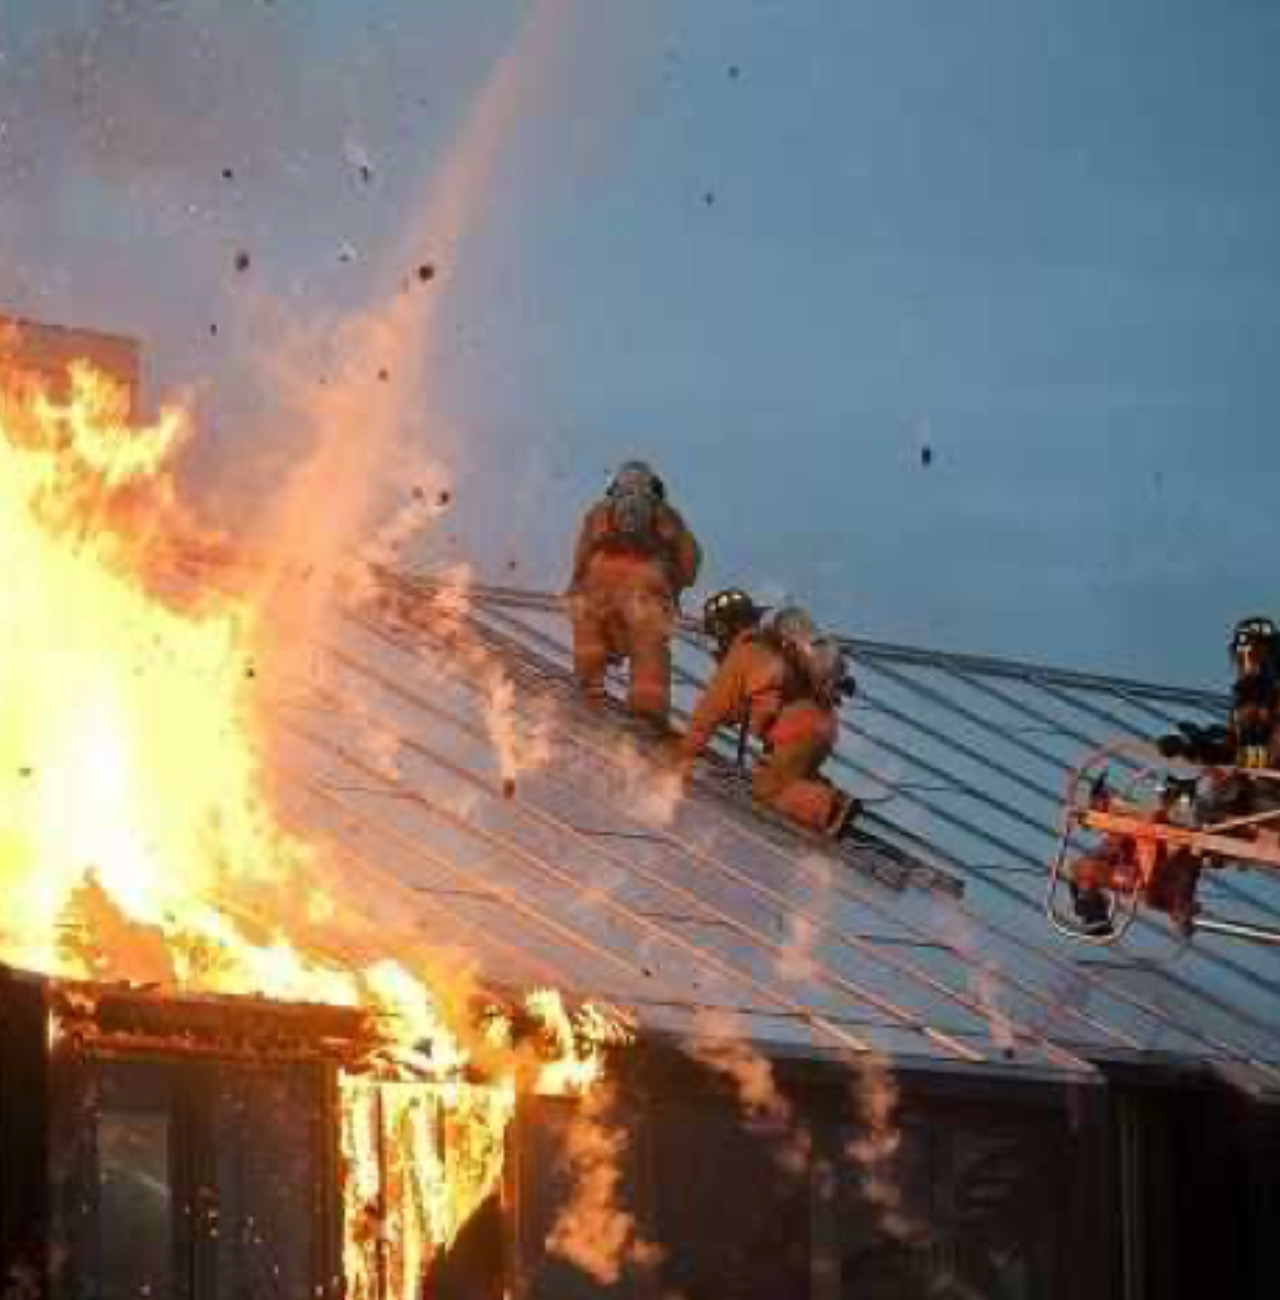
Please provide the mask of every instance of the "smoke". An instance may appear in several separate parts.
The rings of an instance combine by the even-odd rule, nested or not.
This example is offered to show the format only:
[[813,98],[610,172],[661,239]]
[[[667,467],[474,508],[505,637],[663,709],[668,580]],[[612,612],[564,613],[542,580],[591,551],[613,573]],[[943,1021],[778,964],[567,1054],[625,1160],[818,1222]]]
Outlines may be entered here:
[[672,824],[684,797],[684,781],[674,767],[664,770],[655,766],[654,759],[629,738],[610,739],[611,756],[621,779],[620,797],[639,820],[656,828],[666,828]]
[[[787,981],[802,982],[812,980],[818,972],[819,962],[816,950],[822,927],[808,916],[795,911],[787,911],[785,918],[785,931],[781,950],[777,960],[777,972]],[[815,881],[810,906],[812,911],[822,915],[834,886],[834,865],[829,858],[816,854],[806,854],[802,864]]]
[[623,1162],[629,1149],[630,1137],[613,1118],[617,1094],[611,1085],[599,1085],[579,1105],[565,1135],[563,1165],[572,1180],[572,1191],[545,1240],[548,1251],[572,1264],[602,1285],[614,1285],[628,1267],[651,1267],[660,1262],[662,1251],[642,1236],[635,1217],[622,1206]]
[[517,723],[515,687],[510,678],[496,663],[488,663],[485,672],[484,716],[487,729],[498,758],[500,773],[506,791],[513,792],[517,776],[543,767],[550,761],[552,754],[550,715],[546,715],[527,730],[522,730]]
[[898,1086],[888,1062],[876,1053],[864,1053],[853,1062],[852,1103],[859,1130],[846,1144],[844,1155],[858,1169],[863,1193],[883,1231],[897,1242],[915,1240],[921,1236],[922,1228],[906,1210],[898,1166],[901,1132],[898,1117],[900,1097]]
[[982,940],[969,918],[950,901],[930,898],[930,910],[936,927],[951,948],[962,957],[970,993],[978,1003],[987,1023],[992,1042],[1002,1052],[1013,1054],[1017,1044],[1013,1021],[1003,1004],[1007,988],[1000,983],[1000,969],[990,952],[990,945]]
[[[309,99],[315,141],[341,132],[340,100],[331,94],[317,94],[324,73],[309,60],[296,67],[305,35],[298,24],[273,20],[268,7],[259,5],[235,15],[216,0],[192,0],[181,6],[136,1],[87,6],[44,0],[39,20],[5,21],[12,35],[10,105],[56,134],[71,154],[75,168],[110,182],[189,176],[205,168],[210,157],[235,157],[246,170],[272,167],[286,142],[278,128],[297,120]],[[294,67],[291,77],[280,76],[283,67]]]
[[429,529],[446,507],[450,496],[448,488],[449,476],[442,466],[427,459],[420,450],[411,448],[402,469],[403,477],[410,486],[405,500],[377,530],[362,550],[360,558],[363,567],[376,569],[394,566],[401,562],[403,553],[411,542]]
[[685,1042],[685,1050],[694,1059],[733,1085],[750,1130],[768,1138],[774,1145],[774,1151],[780,1167],[788,1175],[801,1178],[808,1168],[813,1144],[809,1129],[798,1120],[791,1102],[777,1087],[771,1062],[750,1045],[745,1028],[735,1013],[721,1010],[702,1010],[694,1018],[694,1034]]
[[[557,43],[568,6],[561,0],[547,0],[535,7],[506,55],[497,63],[471,111],[442,171],[428,186],[389,266],[387,279],[401,282],[389,298],[360,315],[311,328],[300,344],[269,357],[285,404],[307,428],[312,447],[278,496],[271,533],[271,558],[260,601],[271,608],[271,646],[304,645],[325,629],[338,600],[366,592],[370,564],[385,563],[438,513],[431,504],[446,502],[448,476],[427,451],[439,421],[432,411],[427,382],[439,344],[437,327],[442,291],[434,275],[405,283],[400,273],[425,246],[446,267],[456,266],[473,226],[497,157]],[[485,665],[486,723],[494,742],[504,783],[547,758],[543,742],[521,743],[513,721],[511,683],[493,665]],[[283,581],[302,566],[306,583]],[[379,517],[398,499],[400,503],[379,526]]]
[[[825,1164],[814,1160],[814,1138],[788,1098],[779,1090],[771,1062],[751,1045],[739,1017],[726,1011],[701,1012],[695,1019],[695,1036],[686,1041],[685,1050],[691,1057],[733,1084],[749,1129],[772,1140],[779,1167],[789,1176],[801,1178],[812,1168],[821,1176]],[[856,1169],[863,1194],[881,1230],[896,1241],[920,1241],[924,1230],[906,1208],[898,1161],[901,1143],[899,1087],[887,1060],[872,1051],[850,1059],[850,1095],[856,1130],[846,1143],[842,1155]]]
[[482,718],[497,760],[504,793],[514,795],[517,778],[545,767],[552,760],[556,710],[550,700],[525,700],[518,709],[516,685],[500,660],[485,647],[464,621],[470,609],[470,570],[461,567],[447,574],[427,599],[406,594],[395,603],[395,613],[406,626],[419,628],[435,640],[442,639],[447,645],[448,670],[461,673],[480,686]]

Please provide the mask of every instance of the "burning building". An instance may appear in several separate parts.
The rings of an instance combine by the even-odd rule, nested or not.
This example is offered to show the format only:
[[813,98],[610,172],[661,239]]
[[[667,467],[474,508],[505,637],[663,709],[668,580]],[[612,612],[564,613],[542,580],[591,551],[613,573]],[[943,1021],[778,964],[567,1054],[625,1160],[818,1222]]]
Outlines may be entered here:
[[[9,1296],[412,1297],[850,1298],[1270,1295],[1280,1209],[1280,990],[1269,957],[1210,936],[1182,954],[1149,925],[1106,954],[1060,946],[1039,915],[1060,779],[1083,745],[1222,707],[1214,695],[862,641],[850,643],[864,688],[839,759],[870,799],[864,834],[836,852],[754,811],[730,761],[681,792],[615,718],[583,709],[574,696],[562,609],[546,595],[360,570],[304,654],[272,660],[249,566],[174,545],[165,457],[186,433],[180,414],[128,433],[129,399],[73,372],[67,397],[7,404],[0,549],[9,575],[4,626],[23,629],[0,656],[4,822],[0,847],[0,1273]],[[1273,882],[1216,884],[1255,909],[1280,911]],[[686,704],[702,665],[688,644],[678,673]]]

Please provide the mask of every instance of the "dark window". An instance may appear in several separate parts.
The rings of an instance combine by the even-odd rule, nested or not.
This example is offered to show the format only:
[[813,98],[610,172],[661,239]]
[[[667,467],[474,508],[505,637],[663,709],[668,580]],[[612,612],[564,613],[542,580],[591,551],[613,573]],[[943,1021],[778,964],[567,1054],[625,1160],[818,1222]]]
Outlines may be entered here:
[[213,1151],[213,1180],[207,1213],[207,1237],[214,1256],[217,1295],[232,1300],[311,1300],[320,1235],[325,1224],[322,1153],[317,1139],[321,1119],[314,1082],[309,1071],[284,1067],[271,1069],[219,1069],[212,1082],[209,1130]]
[[175,1291],[175,1229],[171,1115],[166,1111],[153,1112],[124,1109],[103,1109],[96,1124],[98,1179],[98,1268],[103,1298],[170,1297]]
[[327,1153],[322,1070],[313,1066],[246,1067],[182,1061],[141,1063],[84,1059],[59,1064],[51,1148],[52,1236],[50,1262],[54,1296],[64,1300],[314,1300],[332,1280],[333,1231],[337,1224],[332,1169]]
[[735,1109],[711,1102],[704,1107],[656,1107],[653,1117],[653,1212],[657,1240],[666,1254],[660,1267],[663,1291],[679,1294],[690,1300],[766,1300],[810,1294],[810,1170],[791,1136],[746,1127]]
[[172,1074],[161,1066],[129,1063],[81,1063],[60,1071],[51,1158],[51,1191],[53,1238],[50,1266],[53,1293],[68,1300],[133,1300],[149,1297],[181,1298],[189,1295],[182,1259],[187,1240],[179,1098]]
[[891,1231],[883,1214],[866,1194],[864,1175],[855,1162],[844,1162],[839,1177],[842,1295],[860,1300],[910,1300],[924,1293],[945,1300],[979,1296],[986,1300],[1053,1300],[1061,1294],[1058,1263],[1064,1240],[1063,1204],[1055,1205],[1073,1166],[1066,1128],[1051,1111],[1029,1113],[1024,1123],[1010,1123],[1008,1116],[972,1109],[964,1114],[940,1111],[906,1123],[893,1164],[884,1172],[903,1211],[904,1232]]

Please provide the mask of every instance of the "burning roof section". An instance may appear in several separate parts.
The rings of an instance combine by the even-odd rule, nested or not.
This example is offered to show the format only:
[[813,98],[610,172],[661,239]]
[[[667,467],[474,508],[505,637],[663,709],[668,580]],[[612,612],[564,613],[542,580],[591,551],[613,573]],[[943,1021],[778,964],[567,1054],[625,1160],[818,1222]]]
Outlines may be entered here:
[[136,404],[141,372],[141,356],[138,341],[123,336],[29,321],[0,314],[0,372],[20,372],[41,380],[60,398],[68,392],[70,370],[74,363],[89,364],[124,387],[129,394],[131,406]]
[[[759,815],[728,761],[701,775],[684,795],[617,717],[589,712],[572,690],[568,624],[557,598],[513,589],[468,587],[383,573],[377,592],[337,619],[295,690],[276,701],[281,735],[274,768],[288,816],[328,843],[371,901],[413,911],[427,943],[447,942],[471,952],[491,983],[552,986],[630,1008],[647,1031],[683,1038],[734,1031],[774,1051],[823,1057],[870,1051],[901,1064],[1085,1076],[1101,1061],[1206,1066],[1259,1093],[1280,1089],[1280,976],[1273,953],[1205,935],[1183,952],[1159,925],[1143,923],[1119,950],[1076,950],[1051,932],[1040,910],[1065,777],[1087,751],[1118,735],[1151,736],[1181,717],[1214,718],[1224,705],[1216,695],[856,640],[848,642],[862,689],[846,716],[835,772],[871,805],[860,841],[838,853]],[[1225,910],[1273,920],[1280,914],[1280,888],[1236,873],[1213,885]],[[677,665],[677,701],[686,712],[708,664],[686,629]]]

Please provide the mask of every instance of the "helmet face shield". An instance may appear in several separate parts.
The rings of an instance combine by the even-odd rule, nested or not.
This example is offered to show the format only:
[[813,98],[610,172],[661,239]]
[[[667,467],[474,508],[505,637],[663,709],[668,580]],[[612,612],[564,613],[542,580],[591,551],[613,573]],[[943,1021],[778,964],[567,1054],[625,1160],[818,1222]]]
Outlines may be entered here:
[[652,495],[660,499],[665,498],[665,488],[660,478],[647,463],[639,460],[630,460],[620,466],[613,476],[608,486],[607,493],[610,497],[633,492]]

